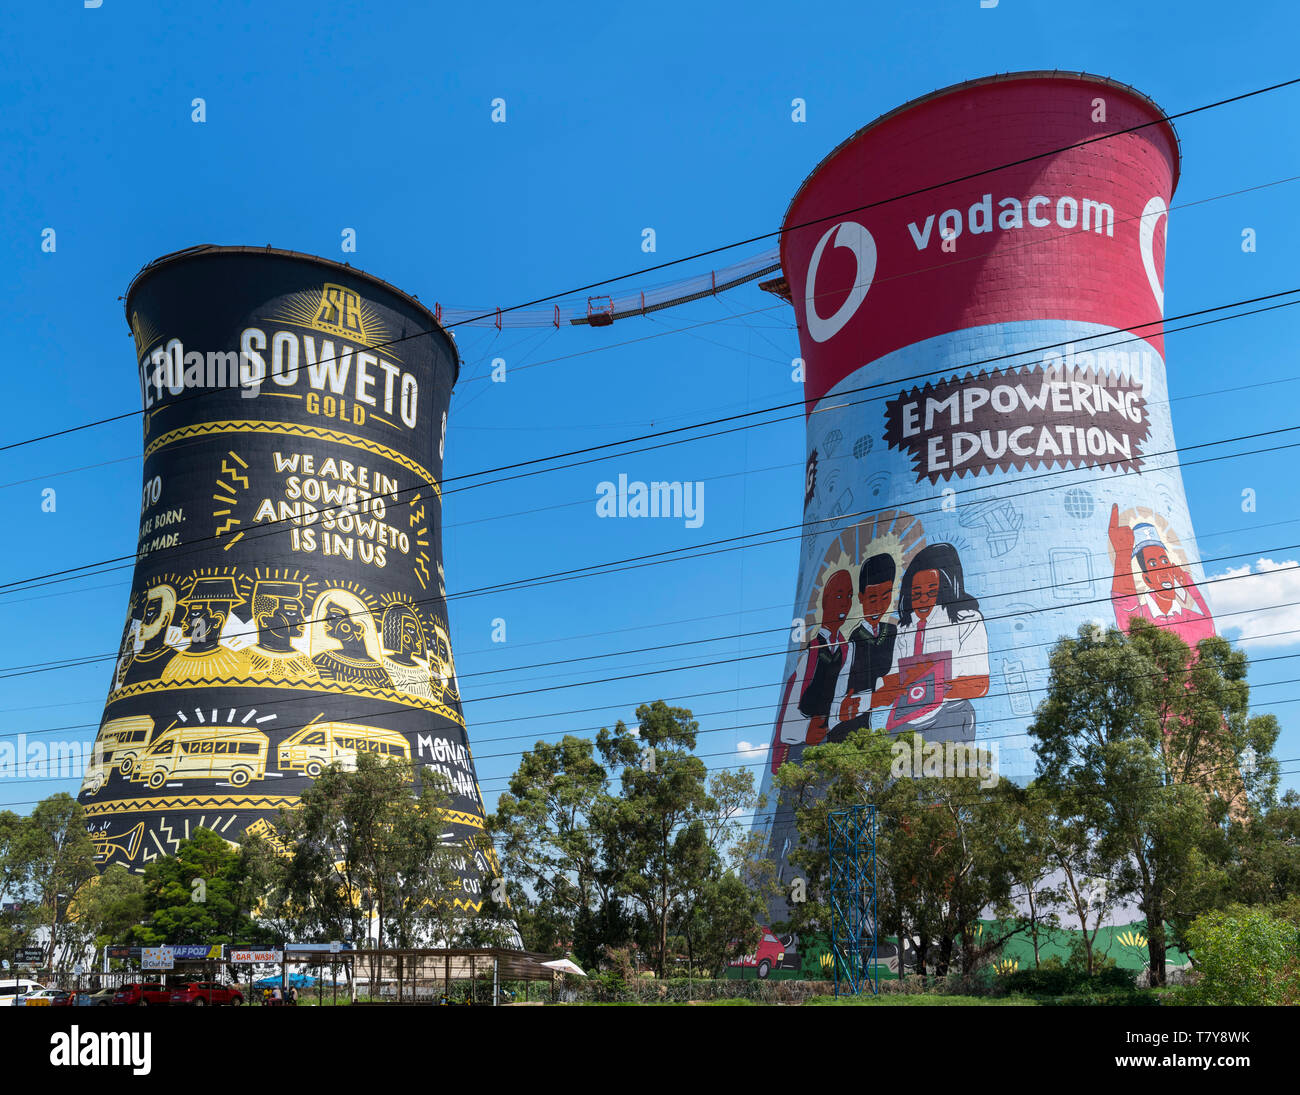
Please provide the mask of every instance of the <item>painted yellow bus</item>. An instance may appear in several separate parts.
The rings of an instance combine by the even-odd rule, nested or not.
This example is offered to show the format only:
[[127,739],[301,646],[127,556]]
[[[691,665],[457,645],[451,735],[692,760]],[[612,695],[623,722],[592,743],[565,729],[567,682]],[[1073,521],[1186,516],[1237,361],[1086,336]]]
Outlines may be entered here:
[[92,795],[99,792],[115,768],[128,775],[140,755],[146,748],[155,725],[153,718],[147,715],[135,715],[111,720],[103,725],[97,739],[95,752],[85,771],[81,791]]
[[410,746],[406,737],[399,732],[382,728],[339,722],[321,722],[307,725],[283,741],[279,747],[279,768],[283,771],[301,771],[313,778],[318,776],[326,765],[338,762],[347,767],[355,767],[356,757],[359,752],[372,753],[387,759],[410,762]]
[[132,780],[146,782],[150,788],[162,787],[168,780],[227,779],[233,786],[244,786],[252,780],[264,778],[270,741],[263,732],[241,726],[195,725],[171,727],[154,739],[136,763],[130,776]]

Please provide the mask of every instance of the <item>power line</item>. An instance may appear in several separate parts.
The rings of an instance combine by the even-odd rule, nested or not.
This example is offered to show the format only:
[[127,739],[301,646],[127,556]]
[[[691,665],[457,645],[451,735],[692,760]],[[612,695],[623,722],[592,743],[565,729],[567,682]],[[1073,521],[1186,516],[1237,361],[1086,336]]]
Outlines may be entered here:
[[[695,730],[696,737],[717,733],[734,733],[770,726],[770,721],[764,721]],[[1027,728],[1011,732],[981,736],[969,744],[975,747],[981,747],[987,743],[1026,738],[1030,736]],[[522,757],[523,753],[531,750],[526,747],[497,753],[478,754],[474,756],[476,767],[480,761]],[[1282,699],[1251,705],[1252,713],[1259,710],[1291,703],[1300,702],[1300,694]],[[980,719],[978,724],[985,727],[1030,718],[1026,716],[1014,715]],[[710,753],[692,753],[696,758],[703,759],[734,756],[748,751],[737,748]],[[80,778],[76,776],[35,777],[23,776],[10,777],[28,782],[55,782]],[[1300,676],[1251,686],[1252,690],[1300,683]],[[480,791],[486,785],[512,781],[515,776],[496,776],[477,781]],[[761,766],[768,764],[767,758],[742,765],[724,766],[709,769],[712,771],[726,771],[736,767]],[[393,761],[397,765],[414,770],[422,768],[429,762],[422,759],[407,762]],[[889,737],[896,738],[913,730],[905,726],[887,733]],[[1291,654],[1268,660],[1286,660],[1300,656],[1300,654]],[[287,727],[290,731],[300,729],[313,724],[309,723]],[[63,758],[54,757],[47,760],[45,764],[61,763]],[[508,741],[520,736],[484,740],[491,741]],[[540,738],[534,745],[556,744]],[[565,732],[565,737],[577,737],[577,731]],[[754,751],[766,753],[769,746],[763,746]],[[692,720],[697,721],[702,716],[692,712]],[[1116,680],[1104,679],[1103,683],[1113,684]],[[585,742],[592,742],[591,738],[581,738]],[[22,766],[30,768],[31,761]],[[730,710],[717,713],[730,714]],[[130,801],[128,798],[114,801]],[[596,729],[608,729],[608,727],[600,727]]]
[[[758,330],[744,318],[749,315],[759,314],[784,308],[785,304],[775,304],[745,312],[732,312],[722,318],[702,321],[681,327],[667,329],[659,333],[618,343],[592,347],[582,351],[527,364],[515,364],[510,367],[512,372],[552,364],[590,354],[606,352],[673,334],[690,334],[699,327],[726,325],[733,319],[739,319],[749,331]],[[71,468],[55,470],[21,480],[0,484],[0,490],[75,473],[140,459],[138,453]],[[1219,200],[1244,194],[1300,180],[1300,176],[1292,176],[1257,185],[1170,206],[1168,213],[1173,213]],[[880,284],[967,262],[978,261],[982,256],[967,256],[953,259],[940,265],[873,278],[873,284]],[[1079,233],[1082,229],[1075,229],[1052,236],[1040,237],[1008,245],[1007,250],[1017,250],[1038,246]],[[752,359],[755,355],[747,351],[711,340],[705,340],[711,344],[742,355]],[[206,444],[207,440],[203,438],[180,439],[172,445],[173,449],[192,444]],[[465,378],[463,383],[491,379],[485,374]],[[1119,222],[1142,219],[1139,214],[1132,217],[1121,217]],[[782,324],[779,329],[794,330],[794,324]],[[781,349],[764,336],[760,336],[777,350]],[[834,295],[832,291],[828,290],[816,296]],[[1190,396],[1179,396],[1163,402],[1169,402]],[[486,352],[479,361],[487,360]],[[763,358],[770,361],[777,362],[772,358]],[[784,365],[786,360],[782,359],[779,363]],[[1228,391],[1242,389],[1222,389]],[[460,427],[466,429],[476,427]],[[1258,385],[1242,386],[1253,387]],[[479,473],[466,473],[472,475]]]
[[[581,682],[581,685],[587,685],[593,683],[605,683],[610,680],[618,680],[627,679],[627,677],[648,676],[653,676],[668,672],[672,672],[682,668],[698,668],[701,666],[689,666],[685,667],[677,667],[673,669],[660,670],[652,673],[632,674],[619,677],[607,678],[603,681],[589,682]],[[370,712],[364,712],[359,714],[355,713],[349,715],[349,719],[362,720],[373,717],[382,717],[391,713],[384,709],[377,709]],[[982,720],[983,725],[1007,721],[1016,721],[1026,717],[1022,715],[1013,715],[996,717]],[[1300,652],[1295,654],[1279,655],[1271,657],[1255,659],[1253,664],[1259,664],[1265,662],[1287,660],[1300,656]],[[986,692],[984,696],[979,697],[980,699],[995,698],[1014,694],[1011,689],[1000,692]],[[259,706],[263,707],[270,706],[277,703],[286,702],[290,702],[300,697],[289,697],[285,699],[267,701]],[[765,657],[770,655],[766,653],[758,655],[753,655],[749,658],[731,659],[722,659],[716,662],[706,664],[710,665],[721,664],[721,662],[739,660],[749,660],[753,657]],[[277,728],[289,731],[305,728],[313,723],[308,723],[291,725]],[[741,727],[732,727],[733,731],[740,729],[747,729],[759,726],[767,726],[766,720],[762,723],[752,724],[746,724]],[[61,727],[51,728],[47,731],[36,731],[30,732],[33,734],[44,732],[52,732],[64,729],[74,729],[79,727],[73,726]],[[1281,682],[1270,682],[1256,687],[1266,687],[1275,686],[1281,683],[1295,683],[1291,681],[1285,681]],[[1020,731],[1007,735],[1003,735],[1003,737],[1020,737],[1025,736],[1025,731]],[[524,692],[516,692],[509,694],[512,696],[527,695],[532,693],[526,691]],[[1294,629],[1291,631],[1284,631],[1275,634],[1291,634],[1300,629]],[[1001,648],[1008,651],[1028,648],[1014,647]],[[573,685],[569,685],[555,686],[561,689],[568,687],[578,687],[578,683]],[[1195,665],[1189,665],[1185,672],[1190,673],[1195,669]],[[533,692],[542,691],[550,691],[557,690],[554,688],[532,690]],[[729,728],[715,728],[712,730],[701,732],[716,732]],[[488,740],[514,740],[509,736],[498,739],[485,739]],[[515,751],[504,754],[499,754],[499,756],[508,756],[515,755]],[[715,755],[730,755],[736,751],[732,750],[730,753],[718,754],[709,754],[710,756]],[[413,767],[418,767],[422,762],[413,762]],[[728,689],[726,690],[721,690],[723,693],[733,691]],[[1115,678],[1115,680],[1126,679],[1130,679],[1126,677],[1124,678]],[[520,735],[517,737],[532,736],[530,735]],[[770,684],[762,686],[763,687],[770,687]],[[1149,676],[1156,676],[1160,674],[1152,674]],[[995,619],[999,617],[985,617]],[[749,686],[750,689],[758,686]],[[1038,645],[1047,645],[1045,644],[1035,644]]]
[[[445,327],[463,326],[505,314],[587,292],[592,289],[648,274],[743,246],[747,246],[815,225],[1030,163],[1102,141],[1111,139],[1286,88],[1300,83],[1299,77],[1246,92],[1108,133],[900,193],[817,218],[646,267],[482,314]],[[0,445],[1,452],[143,414],[141,409],[102,418],[40,436]],[[431,328],[377,343],[370,349],[378,349],[432,334],[438,328]],[[203,391],[182,398],[190,399],[211,393]],[[179,399],[168,405],[174,406],[183,400]]]
[[[16,591],[20,592],[81,577],[94,576],[105,573],[113,569],[124,569],[128,566],[134,566],[139,557],[139,551],[128,556],[120,556],[61,570],[33,576],[0,584],[0,595],[6,595],[10,592]],[[1290,431],[1300,427],[1286,427],[1277,430],[1263,431],[1253,434],[1248,434],[1233,438],[1226,438],[1221,440],[1177,447],[1159,452],[1145,454],[1144,459],[1149,460],[1158,456],[1174,454],[1183,451],[1241,440],[1274,435]],[[292,523],[296,520],[292,516],[263,523],[260,527],[260,531],[255,535],[250,535],[250,540],[287,531],[291,531]],[[179,555],[193,554],[198,551],[203,550],[198,546],[218,538],[214,536],[203,538],[190,542],[175,549],[168,549],[154,554],[154,559],[164,555],[169,559]],[[463,591],[448,598],[437,597],[416,603],[425,603],[456,599],[463,597],[479,595],[486,590],[499,588],[503,591],[514,588],[514,584],[507,583],[497,587],[484,587],[480,590]],[[1089,470],[1069,466],[1031,476],[1021,476],[1017,479],[1016,484],[1049,476],[1069,474]],[[953,491],[954,494],[962,494],[977,490],[984,490],[1007,485],[1003,483],[991,483],[975,483],[968,487]],[[884,512],[890,507],[883,507],[873,511],[859,511],[834,518],[821,519],[820,524],[836,520],[844,520],[850,517],[861,516],[868,513],[879,513]],[[603,566],[614,566],[624,562],[631,561],[642,557],[632,557],[632,560],[623,560],[600,564],[594,564],[581,568],[577,568],[577,571],[598,569]],[[746,539],[756,535],[763,535],[771,532],[782,531],[782,528],[807,527],[808,521],[798,526],[790,526],[753,533],[731,539]],[[1122,465],[1126,462],[1122,460],[1100,461],[1093,470],[1116,465]],[[970,365],[981,364],[994,360],[1001,360],[1006,357],[1020,355],[1002,355],[997,358],[992,358],[970,363]],[[944,497],[946,495],[935,495],[927,497],[922,497],[909,501],[928,501]],[[1273,294],[1266,298],[1256,299],[1271,299],[1279,295],[1286,295],[1300,291],[1299,289],[1280,294]],[[1220,322],[1240,316],[1226,316],[1210,322]],[[1186,462],[1175,461],[1175,466],[1188,466]],[[90,571],[91,567],[108,567],[104,570]],[[1273,307],[1287,307],[1300,302],[1296,301],[1283,305]],[[409,490],[415,490],[424,489],[421,485]],[[1070,343],[1064,342],[1055,345],[1064,346]],[[547,471],[563,470],[559,468],[547,469]],[[560,575],[577,572],[559,572]],[[749,415],[739,415],[732,418],[745,417]],[[115,563],[122,564],[115,567],[109,565]],[[368,503],[366,507],[367,513],[371,507]],[[720,431],[721,434],[735,431]],[[624,453],[619,455],[626,456],[632,453]],[[1233,304],[1219,307],[1233,307]],[[689,559],[698,556],[684,556]],[[131,560],[131,563],[125,563],[124,560]],[[405,493],[408,491],[404,490],[396,493]],[[284,528],[275,527],[285,524]],[[1236,455],[1253,455],[1249,453]],[[671,552],[665,552],[660,554],[671,554]],[[1188,314],[1204,314],[1202,312]],[[1206,311],[1220,310],[1217,308]],[[848,391],[840,394],[850,394]],[[647,450],[633,450],[634,452]],[[578,466],[574,464],[566,467]],[[1030,353],[1036,351],[1024,351]],[[587,450],[575,450],[579,452]],[[1119,343],[1106,344],[1115,345]],[[853,404],[842,404],[845,406]],[[716,541],[719,543],[727,541]],[[607,446],[597,446],[602,448]],[[591,461],[581,461],[585,463]]]
[[[785,610],[789,602],[774,604],[695,617],[674,619],[661,622],[573,635],[510,644],[511,650],[573,642],[590,638],[605,638],[611,635],[680,626],[684,624]],[[746,632],[733,632],[682,643],[662,644],[639,649],[644,650],[664,649],[674,646],[715,641],[720,642],[757,635],[789,631],[790,626],[783,624],[777,627]],[[5,708],[0,708],[0,714],[94,704],[102,708],[105,703],[101,694],[76,700]],[[607,709],[618,705],[610,704],[597,707],[575,709],[546,713],[518,716],[503,720],[490,720],[474,719],[476,726],[490,725],[498,721],[511,721],[530,720]],[[459,656],[462,660],[482,654],[503,652],[501,645],[461,652]],[[1199,534],[1198,539],[1204,540],[1246,530],[1240,527]],[[1256,607],[1215,614],[1216,621],[1233,616],[1261,611]],[[1298,523],[1300,517],[1253,527],[1262,529]],[[98,726],[99,722],[60,727],[54,729],[92,728]],[[722,692],[745,691],[770,685],[765,683],[760,685],[748,685]],[[1266,606],[1268,611],[1294,606],[1298,601]],[[1242,637],[1239,641],[1256,641],[1271,635],[1251,635]],[[509,666],[495,671],[503,673],[513,672],[523,667]],[[692,696],[717,695],[717,691],[687,694]],[[589,657],[618,657],[626,651],[607,655],[597,655]],[[570,661],[589,660],[588,655]],[[1033,644],[1025,649],[1051,644]],[[781,682],[771,682],[770,686],[776,687]],[[1284,633],[1269,633],[1273,635]],[[43,731],[29,731],[35,733]]]
[[[859,517],[897,511],[895,507],[883,507],[878,509],[859,511],[811,522],[759,531],[683,548],[673,549],[589,565],[567,571],[555,572],[464,591],[450,596],[441,595],[407,602],[411,604],[444,604],[449,601],[496,592],[510,592],[522,587],[530,588],[583,577],[600,576],[613,572],[604,568],[617,567],[639,569],[646,566],[698,558],[727,551],[767,546],[789,539],[801,539],[806,535],[809,524],[835,524]],[[57,663],[42,662],[12,667],[0,667],[0,680],[4,678],[79,666],[121,657],[120,648],[114,652],[82,656]],[[1289,448],[1300,447],[1300,441],[1288,445],[1272,446],[1257,450],[1194,461],[1175,461],[1175,466],[1185,467],[1221,459],[1231,459]],[[1300,430],[1300,426],[1294,426],[1189,446],[1184,446],[1184,450],[1206,447]],[[735,542],[799,528],[799,535],[743,545]],[[1016,486],[1022,482],[1080,471],[1085,469],[1068,468],[1044,472],[1034,476],[1021,477]],[[1199,559],[1200,564],[1241,557],[1243,552],[1223,556]],[[975,484],[952,493],[959,494],[1003,484]],[[1018,491],[1018,497],[1055,489],[1060,485]],[[1007,596],[1035,592],[1040,587],[1031,587],[1009,593],[991,594],[987,596]],[[1294,550],[1300,543],[1257,550],[1272,551]],[[910,515],[915,517],[933,514],[938,510],[921,510]],[[941,494],[916,500],[925,501],[946,498]],[[1091,583],[1092,579],[1079,579],[1065,584]],[[1147,454],[1151,456],[1166,455],[1180,450],[1172,449],[1161,453]],[[303,620],[304,625],[320,622],[323,618]],[[359,611],[345,614],[350,617],[362,614]],[[713,547],[718,550],[705,551],[700,549]],[[716,547],[730,543],[732,547]],[[677,554],[689,551],[693,554]]]
[[[91,723],[73,724],[0,734],[0,741],[17,737],[26,737],[72,730],[97,729],[101,724],[102,720]],[[779,687],[785,682],[776,680],[741,686],[737,686],[712,692],[686,694],[685,698],[737,693]],[[640,649],[645,650],[665,649],[683,645],[689,645],[693,642],[711,642],[770,633],[774,631],[785,632],[789,628],[781,627],[706,639],[659,645]],[[557,717],[564,715],[599,710],[607,710],[617,707],[642,703],[644,699],[638,699],[607,704],[600,707],[543,713],[526,717],[531,719]],[[1020,644],[999,648],[988,648],[988,655],[1003,653],[1015,653],[1055,646],[1061,641],[1061,637],[1040,643]],[[487,742],[522,740],[533,737],[533,733],[492,737],[482,737],[475,733],[475,741],[479,746]],[[743,710],[772,710],[774,705],[769,702],[747,708],[729,708],[723,711],[699,713],[694,717],[706,717],[710,715],[738,713]],[[1300,628],[1249,636],[1251,641],[1278,637],[1300,633]],[[1216,622],[1226,618],[1259,611],[1253,607],[1220,614],[1216,618]],[[475,720],[475,727],[492,725],[498,722],[516,723],[521,719],[512,717],[498,720]],[[599,725],[590,727],[572,728],[558,733],[571,734],[600,729]],[[1300,600],[1271,606],[1270,609],[1293,607],[1300,605]],[[781,648],[765,652],[774,657],[784,652],[788,655],[788,648]],[[1033,667],[1025,672],[1050,672],[1050,666]],[[618,657],[628,653],[642,652],[639,649],[633,651],[615,652],[604,656]],[[1287,655],[1274,658],[1257,659],[1256,661],[1284,660],[1295,655]],[[766,721],[761,723],[747,724],[742,728],[746,729],[769,725]],[[513,672],[517,669],[531,667],[513,667],[492,672]],[[292,697],[283,700],[269,702],[292,702]],[[1271,682],[1257,687],[1265,687],[1278,682]],[[387,713],[378,711],[373,714],[379,715]],[[1011,693],[998,693],[992,695],[1007,695]],[[724,660],[712,664],[725,664]],[[1012,719],[1025,717],[1012,715]],[[541,664],[565,664],[561,662]],[[1000,718],[992,721],[1006,721]],[[97,700],[87,702],[101,702]],[[666,669],[661,672],[671,671]],[[301,727],[289,727],[295,729]]]

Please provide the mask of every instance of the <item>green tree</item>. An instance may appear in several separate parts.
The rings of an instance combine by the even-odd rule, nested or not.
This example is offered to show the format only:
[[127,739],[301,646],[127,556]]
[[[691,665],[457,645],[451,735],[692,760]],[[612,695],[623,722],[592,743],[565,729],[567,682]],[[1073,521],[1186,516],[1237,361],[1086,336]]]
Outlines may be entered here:
[[1220,908],[1237,903],[1256,906],[1273,906],[1300,895],[1300,795],[1289,790],[1279,802],[1263,809],[1255,810],[1244,820],[1233,819],[1225,831],[1222,857],[1214,865],[1221,869],[1206,872],[1204,879],[1207,890],[1202,904],[1210,908]]
[[759,926],[765,916],[764,905],[753,889],[736,872],[721,870],[706,877],[696,886],[688,902],[679,907],[674,921],[683,938],[690,968],[709,977],[722,977],[729,961],[756,948],[761,930]]
[[[348,939],[362,940],[373,919],[379,943],[402,947],[454,944],[465,929],[470,904],[479,902],[479,896],[462,890],[462,879],[472,873],[491,877],[487,847],[447,840],[449,795],[437,778],[426,772],[415,790],[407,766],[361,752],[353,769],[331,764],[303,793],[298,807],[282,814],[281,835],[291,850],[284,878],[285,898],[320,934],[337,939],[346,925]],[[479,860],[473,873],[466,861],[473,856]]]
[[[603,729],[594,741],[568,736],[558,743],[541,742],[525,753],[490,822],[490,830],[500,843],[512,906],[529,947],[559,953],[569,949],[584,967],[620,966],[638,950],[648,953],[659,976],[667,974],[672,951],[681,949],[690,968],[716,973],[731,956],[751,946],[762,914],[761,902],[746,884],[752,841],[743,836],[739,818],[756,803],[752,772],[719,771],[711,776],[694,751],[697,727],[688,710],[658,702],[637,707],[635,730],[620,721],[613,730]],[[612,788],[610,772],[619,773]]]
[[[1099,835],[1100,856],[1116,863],[1115,893],[1134,895],[1146,917],[1152,985],[1165,984],[1166,922],[1191,919],[1205,899],[1205,864],[1221,853],[1223,828],[1234,813],[1240,816],[1270,801],[1276,789],[1277,765],[1270,755],[1279,729],[1273,716],[1249,716],[1245,657],[1220,638],[1202,640],[1195,657],[1177,635],[1135,619],[1128,635],[1087,625],[1052,649],[1047,693],[1028,732],[1035,739],[1040,778],[1056,793],[1071,792],[1086,811],[1086,825]],[[1239,772],[1237,762],[1244,754],[1253,757],[1247,772]]]
[[[596,759],[594,742],[568,735],[559,743],[540,742],[524,753],[506,791],[499,796],[497,810],[489,820],[489,830],[500,842],[504,874],[511,882],[512,903],[520,912],[520,929],[529,948],[556,954],[578,943],[594,942],[593,923],[614,898],[611,873],[606,866],[600,829],[595,824],[596,813],[607,799],[607,769]],[[584,945],[578,953],[580,960],[595,965],[595,950]]]
[[1063,909],[1079,928],[1074,942],[1080,952],[1082,965],[1090,976],[1099,969],[1099,957],[1096,952],[1097,938],[1116,901],[1116,886],[1112,881],[1121,869],[1122,847],[1106,839],[1096,826],[1098,816],[1086,797],[1078,795],[1073,787],[1056,787],[1036,781],[1026,795],[1038,808],[1035,813],[1040,825],[1034,835],[1037,841],[1032,852],[1042,851],[1054,882],[1041,890],[1042,901],[1049,907]]
[[697,856],[686,876],[685,884],[671,919],[685,949],[688,968],[711,977],[720,975],[728,960],[756,948],[761,924],[766,918],[765,906],[743,873],[746,844],[737,819],[757,803],[751,770],[723,770],[712,773],[708,783],[709,812],[703,817],[703,843],[697,846]]
[[96,876],[95,851],[86,831],[83,809],[68,793],[58,793],[40,801],[27,818],[21,819],[12,838],[11,862],[12,884],[20,900],[31,904],[33,920],[49,928],[49,964],[56,969],[64,968],[79,934],[67,918],[67,910],[82,888]]
[[[799,845],[790,858],[807,878],[807,901],[792,904],[791,926],[802,934],[829,933],[829,861],[826,842],[829,812],[868,802],[877,806],[877,896],[879,921],[886,934],[918,939],[918,971],[945,974],[956,968],[967,974],[1025,926],[1011,916],[1012,887],[1024,873],[1023,811],[1014,788],[1001,779],[986,788],[981,780],[955,774],[944,776],[938,762],[943,743],[921,743],[911,734],[895,739],[883,730],[859,729],[845,741],[806,749],[799,764],[784,764],[776,777],[777,788],[793,802]],[[979,918],[988,907],[1005,914],[991,930],[983,929]],[[897,764],[918,754],[923,758],[923,773],[905,774],[913,766]]]
[[1021,797],[1018,824],[1021,851],[1012,894],[1023,902],[1023,911],[1017,911],[1017,917],[1024,926],[1033,950],[1035,969],[1041,968],[1041,945],[1044,935],[1059,928],[1060,919],[1056,909],[1057,890],[1051,885],[1052,847],[1049,839],[1052,831],[1052,797],[1044,786],[1038,782],[1030,784]]
[[599,816],[606,838],[619,854],[618,887],[640,908],[653,931],[649,944],[657,976],[666,976],[669,924],[675,906],[711,868],[707,821],[718,807],[707,791],[707,767],[694,753],[698,726],[687,709],[670,707],[661,700],[636,708],[638,727],[635,734],[620,720],[612,733],[605,728],[598,733],[597,746],[610,769],[621,765],[621,794]]
[[142,875],[132,873],[120,863],[112,865],[82,888],[69,908],[68,918],[79,931],[85,946],[97,951],[106,945],[121,943],[129,938],[133,930],[146,919],[147,885]]
[[[380,834],[383,845],[375,855],[376,894],[385,903],[389,944],[402,949],[433,945],[502,945],[507,926],[500,921],[501,910],[490,908],[490,885],[499,872],[489,867],[490,844],[478,838],[452,843],[447,837],[452,799],[448,787],[435,776],[425,772],[417,795],[397,799],[390,826]],[[488,893],[467,891],[464,887],[466,878],[487,887]],[[471,915],[470,905],[477,899],[481,907],[478,915]]]
[[178,845],[175,854],[149,862],[144,871],[144,898],[145,920],[130,931],[133,942],[146,946],[182,943],[230,944],[270,942],[270,933],[253,919],[252,913],[261,898],[255,883],[248,877],[246,860],[239,850],[214,831],[200,827]]
[[[790,863],[802,872],[805,899],[790,902],[790,920],[783,926],[802,935],[830,932],[830,914],[826,896],[829,883],[829,860],[826,841],[829,812],[860,804],[876,804],[879,823],[883,818],[883,803],[893,780],[891,737],[880,731],[857,730],[844,741],[804,749],[800,764],[787,762],[777,771],[773,791],[791,804],[800,845],[790,853]],[[903,863],[876,855],[881,872],[878,881],[879,916],[883,925],[903,935],[907,930],[903,905],[895,899],[907,888],[905,882],[892,883],[887,873],[894,869],[900,876],[906,873]],[[770,865],[756,864],[753,872],[771,880],[773,871]]]
[[10,811],[0,811],[0,903],[7,907],[0,907],[0,955],[11,956],[19,949],[27,945],[32,925],[32,910],[23,904],[25,860],[21,848],[21,839],[24,831],[25,819]]

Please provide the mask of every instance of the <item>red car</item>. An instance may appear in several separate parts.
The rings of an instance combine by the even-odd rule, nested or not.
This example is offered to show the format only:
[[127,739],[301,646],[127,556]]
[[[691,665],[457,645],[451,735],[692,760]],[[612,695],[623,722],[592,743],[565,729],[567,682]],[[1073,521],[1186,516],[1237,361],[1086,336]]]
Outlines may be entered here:
[[171,990],[159,983],[131,983],[122,985],[113,998],[113,1006],[166,1006],[169,1002]]
[[75,992],[63,991],[51,1001],[51,1006],[57,1007],[70,1006],[93,1006],[87,992]]
[[170,996],[170,1004],[175,1005],[217,1006],[226,1005],[242,1006],[243,1000],[242,994],[236,989],[213,982],[191,982],[173,989]]

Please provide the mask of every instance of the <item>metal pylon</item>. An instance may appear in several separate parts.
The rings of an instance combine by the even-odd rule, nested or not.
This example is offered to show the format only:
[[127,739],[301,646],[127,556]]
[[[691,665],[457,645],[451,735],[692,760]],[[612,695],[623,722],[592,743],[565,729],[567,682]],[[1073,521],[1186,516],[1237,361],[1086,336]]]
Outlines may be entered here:
[[872,805],[861,805],[830,812],[828,816],[828,839],[830,867],[831,942],[836,996],[840,996],[842,984],[847,993],[857,995],[865,989],[879,994],[877,937],[876,856],[876,808]]

